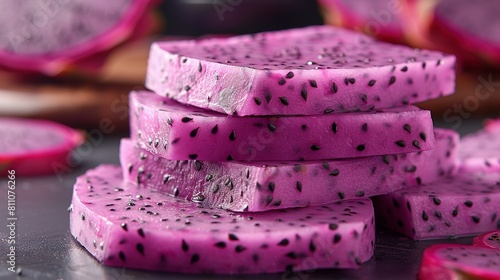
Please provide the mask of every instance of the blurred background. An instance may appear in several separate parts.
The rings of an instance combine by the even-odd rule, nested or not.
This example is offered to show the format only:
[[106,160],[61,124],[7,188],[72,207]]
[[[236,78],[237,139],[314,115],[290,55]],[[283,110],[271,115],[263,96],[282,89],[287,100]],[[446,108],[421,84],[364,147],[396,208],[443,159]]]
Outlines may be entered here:
[[[143,88],[149,46],[153,40],[169,40],[231,35],[323,24],[342,26],[369,34],[382,40],[422,48],[429,48],[456,54],[459,60],[457,67],[457,91],[454,95],[422,103],[421,107],[432,110],[434,120],[455,128],[468,119],[491,118],[500,116],[500,34],[500,18],[496,16],[500,11],[499,1],[489,0],[474,1],[454,0],[454,6],[463,8],[451,9],[445,5],[449,0],[243,0],[135,0],[94,1],[32,0],[28,1],[2,0],[0,6],[0,57],[0,116],[9,116],[50,119],[79,129],[95,129],[103,118],[109,118],[117,128],[116,132],[126,133],[128,128],[127,95],[130,90]],[[475,7],[469,7],[467,2],[473,2]]]

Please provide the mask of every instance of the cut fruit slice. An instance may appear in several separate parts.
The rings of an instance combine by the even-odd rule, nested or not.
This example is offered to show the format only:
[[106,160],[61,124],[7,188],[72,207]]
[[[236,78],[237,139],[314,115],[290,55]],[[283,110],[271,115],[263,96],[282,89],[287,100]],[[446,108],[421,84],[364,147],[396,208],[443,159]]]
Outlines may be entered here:
[[233,160],[248,161],[320,160],[415,152],[432,149],[434,145],[433,127],[430,112],[411,106],[367,112],[333,114],[314,116],[250,117],[234,117],[178,103],[149,92],[133,92],[130,97],[131,115],[131,137],[142,148],[168,159],[183,160],[193,159],[211,161],[229,161]]
[[371,37],[345,29],[328,26],[318,26],[284,31],[263,33],[223,39],[212,39],[197,41],[159,42],[152,45],[149,61],[146,86],[158,94],[176,99],[180,102],[232,115],[312,115],[335,112],[364,111],[376,108],[397,107],[450,94],[454,91],[455,75],[455,57],[437,52],[415,49],[376,41]]
[[261,213],[237,214],[219,209],[201,207],[194,203],[174,199],[168,195],[141,188],[123,182],[120,168],[116,166],[100,166],[77,179],[70,209],[70,226],[72,235],[99,261],[106,265],[131,268],[189,273],[240,274],[281,272],[287,270],[304,270],[320,268],[355,268],[372,257],[374,246],[374,221],[372,204],[369,199],[352,200],[316,207],[290,209]]

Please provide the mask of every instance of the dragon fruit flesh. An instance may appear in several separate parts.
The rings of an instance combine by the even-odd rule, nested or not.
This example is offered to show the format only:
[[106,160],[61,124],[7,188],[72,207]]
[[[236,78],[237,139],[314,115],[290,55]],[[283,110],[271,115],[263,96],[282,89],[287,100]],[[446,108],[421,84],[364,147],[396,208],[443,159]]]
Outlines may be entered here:
[[83,138],[81,134],[68,127],[52,122],[40,120],[34,120],[7,118],[0,118],[0,175],[3,176],[7,175],[9,170],[14,170],[17,176],[41,175],[53,173],[56,171],[59,165],[67,164],[70,152],[76,147],[83,143]]
[[233,160],[252,161],[314,160],[358,157],[413,152],[431,149],[434,145],[430,113],[412,106],[400,108],[378,110],[370,112],[343,113],[314,116],[246,117],[234,117],[190,106],[186,106],[149,92],[134,92],[130,94],[131,118],[131,131],[132,139],[138,142],[140,147],[168,159],[182,160],[191,159],[214,161],[229,161]]
[[368,34],[383,40],[394,42],[400,42],[404,41],[404,34],[401,27],[402,23],[400,18],[402,10],[400,2],[396,0],[318,0],[319,4],[322,5],[324,17],[326,22],[334,25],[341,26]]
[[418,279],[423,280],[443,280],[466,279],[485,279],[496,280],[500,279],[500,251],[471,246],[454,244],[439,244],[428,247],[424,252],[422,261],[418,275]]
[[470,1],[464,0],[440,0],[435,8],[434,15],[433,29],[438,30],[442,37],[446,38],[465,51],[473,55],[496,65],[500,62],[500,22],[498,15],[500,12],[500,5],[499,1],[487,0]]
[[256,213],[237,214],[220,209],[200,207],[196,204],[176,199],[164,194],[122,182],[121,168],[114,166],[100,166],[77,179],[70,209],[70,226],[72,235],[99,261],[105,265],[141,269],[191,273],[242,274],[305,270],[320,268],[354,268],[371,258],[374,248],[374,216],[370,199],[349,200],[323,206]]
[[408,188],[373,198],[378,221],[388,227],[406,235],[416,240],[425,239],[453,237],[478,234],[500,228],[500,173],[494,172],[481,174],[462,172],[452,177],[443,179],[436,182],[415,188]]
[[210,39],[198,41],[160,42],[152,44],[148,66],[146,86],[160,95],[170,97],[184,103],[232,115],[313,115],[336,112],[365,111],[376,108],[396,107],[449,94],[454,91],[455,73],[455,57],[432,51],[415,49],[376,41],[368,36],[344,29],[328,26],[314,26],[305,28],[220,39]]
[[48,75],[54,75],[58,74],[71,64],[106,51],[138,33],[134,31],[138,24],[144,22],[143,18],[152,0],[121,0],[113,2],[80,0],[28,1],[6,0],[0,2],[0,16],[2,28],[0,32],[0,65],[7,68],[31,72],[41,72]]
[[500,145],[498,145],[500,138],[500,120],[492,120],[486,124],[486,126],[482,130],[466,136],[461,141],[459,151],[459,158],[462,166],[462,170],[471,172],[478,171],[500,171]]
[[408,186],[428,183],[453,173],[456,161],[455,150],[458,140],[458,134],[450,130],[436,129],[436,149],[418,153],[378,156],[322,162],[269,163],[257,162],[246,163],[236,162],[211,162],[192,160],[181,161],[167,160],[136,147],[132,141],[123,138],[121,145],[120,159],[125,179],[138,185],[177,197],[193,201],[202,205],[238,211],[261,211],[284,208],[318,205],[344,200],[365,197],[387,193]]
[[484,247],[494,249],[499,249],[500,251],[500,230],[495,230],[497,231],[488,232],[474,238],[472,243],[476,246]]

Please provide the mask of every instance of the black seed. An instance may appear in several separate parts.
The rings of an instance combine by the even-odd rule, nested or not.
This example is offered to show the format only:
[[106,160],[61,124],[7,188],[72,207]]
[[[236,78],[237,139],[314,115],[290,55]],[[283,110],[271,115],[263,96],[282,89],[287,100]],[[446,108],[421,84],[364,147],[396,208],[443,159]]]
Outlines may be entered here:
[[329,114],[333,112],[333,110],[331,109],[325,109],[323,113],[325,114]]
[[289,244],[289,240],[288,239],[284,239],[282,240],[276,245],[281,246],[287,246]]
[[267,196],[266,199],[266,205],[268,205],[272,202],[273,198],[272,196]]
[[399,208],[400,206],[399,202],[394,198],[392,198],[392,201],[395,208]]
[[143,244],[139,243],[137,243],[136,248],[137,251],[142,255],[144,255],[144,248]]
[[233,160],[233,156],[232,155],[228,155],[226,159],[228,161],[232,161]]
[[411,211],[411,206],[409,202],[408,201],[406,205],[408,210],[410,213]]
[[296,253],[292,252],[290,252],[284,255],[287,256],[287,257],[292,259],[296,259],[297,255],[296,257]]
[[275,132],[277,128],[276,127],[276,126],[272,124],[268,124],[268,128],[271,132]]
[[341,238],[341,235],[339,234],[335,234],[333,239],[333,243],[336,244],[339,242],[340,242]]
[[180,138],[176,138],[170,143],[175,144],[180,140]]
[[285,77],[285,78],[290,79],[294,77],[294,73],[292,72],[288,72]]
[[232,142],[233,141],[236,139],[236,135],[234,130],[230,133],[229,138]]
[[199,63],[198,68],[198,72],[202,72],[202,67],[201,63]]
[[453,210],[452,215],[454,217],[456,217],[458,214],[458,206]]
[[354,84],[355,82],[355,78],[349,78],[348,81],[349,83]]
[[276,200],[273,204],[273,205],[278,207],[279,206],[281,205],[281,200],[277,199],[279,200]]
[[196,170],[199,171],[201,170],[203,166],[201,162],[199,161],[195,161],[194,164]]
[[418,140],[414,140],[412,143],[412,145],[419,149],[421,149],[420,142]]
[[145,237],[143,229],[138,229],[138,230],[139,237],[140,235],[143,239]]
[[215,245],[216,247],[221,248],[225,248],[226,247],[226,243],[221,241],[219,243],[218,241]]
[[395,76],[391,76],[389,83],[389,85],[391,85],[395,83],[396,79],[396,77]]
[[199,128],[199,127],[195,129],[190,132],[190,137],[194,138],[194,136],[195,138],[198,132]]
[[254,101],[257,105],[261,105],[262,103],[261,99],[260,99],[256,97],[254,97]]
[[359,190],[358,192],[357,190],[356,197],[362,197],[366,194],[365,193],[363,190]]
[[339,192],[338,195],[340,199],[344,199],[345,197],[345,196],[344,192]]
[[181,247],[184,252],[187,252],[189,249],[189,247],[185,240],[182,240],[182,244]]
[[280,101],[283,105],[288,106],[289,104],[288,99],[285,97],[279,97]]
[[329,225],[329,229],[332,230],[337,230],[338,228],[338,224],[334,223],[330,223]]
[[334,133],[337,133],[338,129],[336,122],[333,122],[331,128]]
[[85,219],[85,215],[83,213],[81,216],[81,220],[84,221]]
[[334,82],[333,82],[330,90],[332,91],[330,92],[337,93],[338,91],[338,87],[336,83]]
[[426,139],[426,134],[422,132],[420,133],[420,137],[425,143]]
[[278,81],[279,86],[280,85],[284,85],[286,82],[287,81],[283,78],[280,78]]
[[473,202],[468,200],[469,201],[465,201],[464,203],[468,208],[469,206],[469,208],[473,206]]
[[309,80],[309,83],[311,87],[316,88],[317,88],[317,82],[314,80]]
[[409,124],[405,124],[403,128],[405,128],[403,129],[409,133],[413,132],[412,131],[411,126]]
[[321,150],[319,149],[321,148],[317,145],[313,145],[309,148],[313,151]]
[[359,145],[355,148],[359,151],[361,151],[365,150],[366,146],[365,148],[365,145],[361,144],[362,145]]
[[364,123],[361,128],[362,131],[365,132],[368,130],[368,124],[366,123]]
[[235,248],[235,251],[238,253],[245,251],[246,249],[245,247],[241,245],[237,245]]
[[422,218],[424,221],[428,221],[428,216],[426,212],[424,210],[422,213]]
[[338,169],[335,169],[328,175],[333,176],[338,176],[339,174],[339,170]]
[[476,224],[480,222],[480,218],[476,216],[472,216],[472,220],[473,220],[475,224],[476,222]]
[[425,69],[426,67],[426,63],[424,61],[422,64],[422,68]]
[[389,164],[390,164],[390,160],[388,155],[385,155],[381,158],[383,159],[384,163]]
[[184,117],[180,120],[184,123],[185,123],[189,122],[193,120],[193,118],[188,117]]
[[441,212],[437,211],[433,213],[435,214],[434,215],[437,219],[441,220],[442,219],[442,215]]
[[407,66],[403,66],[405,67],[401,68],[402,73],[403,72],[407,72],[408,71],[408,67]]
[[275,188],[275,183],[274,182],[270,182],[268,185],[268,189],[272,192],[274,192]]
[[124,263],[126,261],[126,257],[125,254],[121,251],[120,250],[119,255],[120,261],[121,259]]
[[230,233],[228,236],[229,240],[233,241],[237,241],[239,240],[237,236],[234,234]]
[[192,88],[188,85],[187,85],[184,87],[185,91],[188,91]]
[[306,100],[307,102],[308,93],[306,89],[305,88],[301,90],[301,95],[305,102]]
[[394,143],[400,147],[406,147],[406,142],[402,140],[398,140],[400,141],[397,141]]
[[299,181],[297,181],[296,184],[296,188],[300,193],[302,190],[302,183]]
[[404,224],[401,220],[397,220],[397,224],[399,227],[403,227],[404,225]]
[[122,223],[121,226],[121,227],[124,231],[128,231],[128,228],[126,223]]
[[268,89],[265,93],[265,99],[268,104],[271,100],[272,98],[272,94]]
[[191,258],[191,259],[190,263],[193,264],[199,261],[200,258],[198,254],[194,254]]
[[422,184],[422,179],[419,177],[417,177],[416,180],[417,184],[420,185]]
[[376,82],[376,80],[370,80],[368,84],[370,87],[374,86]]
[[311,241],[309,245],[309,249],[311,252],[315,252],[316,250],[316,245],[314,244],[312,240]]
[[441,204],[441,200],[438,198],[434,196],[432,198],[435,205],[437,205],[437,206]]
[[304,131],[306,131],[308,127],[308,126],[304,124],[304,125],[301,126],[301,130]]

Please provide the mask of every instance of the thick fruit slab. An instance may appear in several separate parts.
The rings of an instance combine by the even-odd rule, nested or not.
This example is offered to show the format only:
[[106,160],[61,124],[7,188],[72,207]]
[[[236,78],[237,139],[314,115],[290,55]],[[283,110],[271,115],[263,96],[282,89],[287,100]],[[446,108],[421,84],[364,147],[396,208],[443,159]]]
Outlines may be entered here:
[[343,200],[383,194],[408,186],[429,183],[453,173],[456,161],[455,148],[458,142],[458,135],[453,131],[437,129],[436,133],[436,149],[419,153],[380,156],[321,162],[269,163],[257,162],[249,163],[233,162],[181,161],[167,160],[136,147],[132,141],[125,139],[121,142],[120,159],[125,179],[143,187],[209,206],[237,211],[263,211],[275,209],[319,205]]
[[469,235],[473,235],[500,228],[500,184],[500,174],[493,172],[482,174],[478,174],[461,172],[453,177],[443,179],[437,182],[415,188],[408,188],[374,198],[374,203],[379,222],[390,228],[417,240],[421,239],[442,238]]
[[184,103],[233,115],[311,115],[335,112],[366,111],[376,108],[397,107],[450,94],[454,91],[455,73],[455,57],[437,52],[415,49],[376,41],[371,37],[345,29],[328,26],[316,26],[305,28],[220,39],[210,39],[198,41],[160,42],[153,44],[151,48],[146,84],[148,88],[163,96],[170,97]]
[[214,161],[229,161],[233,160],[248,161],[320,160],[338,158],[348,158],[423,151],[434,147],[433,126],[429,111],[421,110],[413,106],[391,109],[386,109],[362,113],[345,113],[311,116],[235,117],[180,104],[170,99],[166,99],[149,92],[134,92],[130,94],[131,117],[131,138],[138,143],[140,147],[168,159],[182,160],[191,159]]
[[440,244],[431,246],[424,251],[422,262],[418,275],[418,280],[442,280],[465,279],[485,279],[495,280],[500,279],[500,251],[477,247],[464,245],[450,244]]
[[264,213],[253,213],[237,214],[219,209],[204,208],[194,203],[178,200],[167,195],[122,182],[121,168],[114,166],[101,166],[79,177],[74,188],[70,217],[71,233],[89,252],[105,265],[141,269],[191,273],[240,274],[276,272],[322,268],[355,268],[372,256],[374,248],[374,217],[371,201],[367,199],[352,200],[316,207],[289,209]]
[[13,170],[16,175],[26,176],[33,175],[41,175],[53,173],[60,169],[61,166],[67,166],[69,159],[69,153],[76,147],[83,143],[83,135],[68,127],[50,121],[6,118],[0,118],[0,175],[4,176],[8,174],[8,170]]

